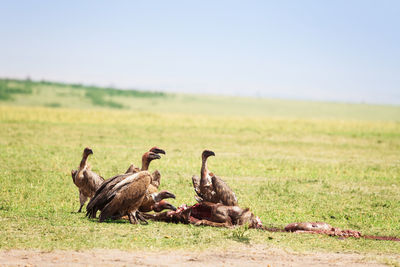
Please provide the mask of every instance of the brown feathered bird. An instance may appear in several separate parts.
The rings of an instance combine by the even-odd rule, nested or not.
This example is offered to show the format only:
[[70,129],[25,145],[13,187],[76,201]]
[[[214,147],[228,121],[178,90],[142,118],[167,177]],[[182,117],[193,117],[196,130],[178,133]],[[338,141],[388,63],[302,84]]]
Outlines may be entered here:
[[92,171],[90,166],[87,161],[89,156],[94,153],[91,148],[86,147],[83,152],[82,159],[79,166],[78,170],[71,170],[71,174],[74,184],[78,187],[79,191],[80,208],[79,208],[78,212],[81,212],[83,206],[87,200],[89,198],[93,197],[96,191],[104,181],[104,178]]
[[[129,177],[134,174],[138,172],[132,172],[134,173],[129,173],[115,176],[103,182],[96,192],[93,197],[88,204],[86,208],[87,212],[86,215],[90,218],[95,218],[98,210],[102,210],[105,206],[107,201],[107,196],[113,189],[116,185]],[[142,167],[143,170],[147,170],[151,161],[155,159],[160,159],[161,157],[157,154],[153,152],[146,152],[142,158],[143,162]]]
[[128,175],[125,179],[117,183],[112,189],[107,192],[104,203],[104,206],[101,210],[99,218],[99,222],[102,222],[107,219],[112,217],[116,214],[124,215],[128,215],[129,221],[133,224],[137,223],[139,218],[137,212],[146,194],[147,190],[152,178],[150,173],[146,171],[140,171],[140,172]]
[[201,174],[200,178],[193,176],[192,179],[193,185],[197,196],[195,197],[198,202],[206,201],[214,203],[221,203],[227,206],[237,206],[237,199],[234,193],[224,181],[210,172],[207,167],[207,159],[211,156],[215,156],[215,152],[208,150],[204,150],[202,154],[202,161]]
[[[144,212],[155,211],[157,212],[163,209],[177,210],[174,206],[166,201],[159,203],[158,202],[166,198],[176,198],[173,194],[167,191],[162,191],[158,193],[158,188],[160,184],[161,176],[160,172],[156,169],[152,174],[152,180],[142,204],[139,209],[139,211]],[[155,146],[148,151],[158,154],[167,154],[164,150],[160,148]],[[149,165],[146,161],[146,156],[149,155],[145,153],[142,158],[142,170],[148,170]],[[125,173],[135,173],[140,171],[140,169],[131,164]]]

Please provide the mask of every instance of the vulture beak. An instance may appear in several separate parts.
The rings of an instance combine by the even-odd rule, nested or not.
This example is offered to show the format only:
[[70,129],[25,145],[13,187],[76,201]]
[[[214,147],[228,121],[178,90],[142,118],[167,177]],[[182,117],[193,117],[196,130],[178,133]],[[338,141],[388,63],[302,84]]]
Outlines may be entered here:
[[166,152],[164,150],[157,148],[157,150],[156,148],[154,152],[153,150],[154,153],[159,154],[164,154],[165,156]]
[[178,210],[177,209],[176,207],[166,201],[162,200],[161,201],[156,203],[153,207],[153,211],[157,212],[161,212],[162,210],[167,209],[174,211]]
[[156,154],[152,157],[155,159],[162,159],[160,158],[162,157],[157,154]]
[[204,150],[202,154],[202,157],[205,158],[206,158],[210,156],[215,156],[215,153],[212,151],[208,150]]
[[164,206],[165,209],[169,209],[175,211],[178,209],[173,205],[169,203],[166,203]]
[[165,191],[164,196],[164,198],[171,198],[175,199],[176,197],[174,194],[167,191]]
[[145,154],[149,154],[147,156],[148,159],[152,160],[157,159],[161,159],[161,156],[153,152],[148,152]]
[[215,155],[214,151],[208,150],[204,150],[203,152],[203,156],[207,157],[207,158],[211,156],[215,156]]
[[157,154],[166,154],[166,152],[164,150],[157,147],[154,147],[152,148],[148,151],[156,153]]
[[175,199],[176,198],[175,195],[167,191],[162,191],[160,192],[156,195],[154,199],[156,202],[160,202],[162,200],[167,198],[171,198]]

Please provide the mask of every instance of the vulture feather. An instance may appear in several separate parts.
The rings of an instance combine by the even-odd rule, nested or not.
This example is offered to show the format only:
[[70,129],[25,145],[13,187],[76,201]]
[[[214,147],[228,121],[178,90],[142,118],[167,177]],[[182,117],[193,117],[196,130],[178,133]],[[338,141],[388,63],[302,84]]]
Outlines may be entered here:
[[[95,218],[98,210],[102,210],[105,206],[107,202],[107,194],[113,191],[115,186],[116,186],[123,181],[128,177],[137,172],[132,172],[134,173],[129,173],[117,175],[103,182],[96,192],[94,196],[88,204],[86,209],[87,211],[86,215],[90,218]],[[147,170],[151,161],[155,159],[160,159],[160,155],[150,151],[145,153],[142,157],[142,170]]]
[[142,171],[137,173],[130,175],[123,180],[116,184],[113,189],[109,191],[106,195],[105,202],[105,206],[101,210],[99,221],[102,222],[107,219],[113,217],[115,214],[128,215],[131,223],[136,223],[137,218],[132,217],[136,214],[145,196],[151,181],[151,174],[146,171]]

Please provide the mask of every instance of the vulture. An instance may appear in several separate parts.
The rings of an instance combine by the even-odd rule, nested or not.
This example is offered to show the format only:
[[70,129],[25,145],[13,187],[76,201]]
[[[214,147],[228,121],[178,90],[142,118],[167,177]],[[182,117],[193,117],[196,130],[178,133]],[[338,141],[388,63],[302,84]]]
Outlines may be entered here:
[[[158,203],[160,199],[161,200],[168,198],[175,198],[175,195],[167,191],[162,191],[158,193],[158,188],[160,184],[161,176],[160,172],[157,170],[152,173],[152,180],[150,185],[148,189],[148,193],[143,201],[142,205],[140,206],[139,211],[143,212],[147,212],[154,211],[158,212],[164,209],[176,210],[176,208],[171,204],[165,201]],[[158,154],[167,154],[164,150],[159,148],[155,146],[148,151]],[[137,169],[132,163],[125,173],[134,173],[140,171],[138,167]],[[147,170],[149,165],[142,156],[142,170]],[[147,154],[143,155],[144,156]]]
[[[86,208],[87,212],[86,215],[90,218],[95,218],[98,210],[103,210],[106,204],[107,198],[108,193],[112,191],[116,185],[128,178],[132,176],[131,175],[139,172],[135,172],[133,173],[129,173],[117,175],[103,182],[97,190],[92,198],[88,204]],[[146,172],[148,168],[151,161],[155,159],[160,159],[161,157],[157,154],[153,152],[146,152],[142,158],[142,170]],[[151,183],[151,178],[150,181]]]
[[[156,170],[152,175],[152,180],[149,186],[146,194],[142,204],[139,208],[139,211],[143,212],[147,212],[152,210],[157,212],[166,209],[176,210],[176,208],[171,204],[165,201],[158,203],[160,201],[166,198],[175,198],[175,195],[167,191],[162,191],[157,193],[160,182],[160,173]],[[89,203],[87,207],[87,213],[86,215],[90,218],[95,218],[96,216],[97,210],[101,210],[104,206],[105,196],[109,190],[110,190],[119,182],[123,180],[129,176],[129,175],[137,172],[136,168],[132,168],[134,172],[130,172],[122,175],[118,175],[111,178],[102,184],[102,185],[96,193],[95,197]],[[157,153],[165,153],[165,151],[156,147],[152,147],[151,151],[145,153],[142,158],[142,171],[147,170],[151,161],[155,159],[159,159],[160,157]],[[113,219],[120,218],[124,214],[114,214]]]
[[75,185],[78,187],[79,191],[80,208],[79,208],[78,212],[81,212],[83,206],[88,198],[92,198],[97,190],[104,181],[104,178],[95,173],[96,172],[91,171],[91,165],[87,162],[89,155],[93,154],[93,150],[87,147],[83,151],[82,159],[79,166],[78,170],[72,170],[71,173],[72,179]]
[[213,203],[221,203],[227,206],[237,206],[237,199],[234,193],[224,181],[216,176],[208,170],[207,165],[207,159],[211,156],[215,156],[215,152],[208,150],[204,150],[202,154],[202,160],[201,175],[200,179],[196,176],[192,176],[192,180],[195,191],[198,194],[195,197],[198,202],[207,201]]
[[138,210],[142,202],[145,197],[152,178],[150,173],[147,171],[141,171],[139,172],[130,174],[124,179],[120,181],[110,190],[106,192],[104,199],[104,206],[101,210],[99,218],[99,222],[102,222],[107,219],[113,217],[117,214],[122,215],[128,215],[130,223],[135,224],[140,220],[144,219],[138,214]]

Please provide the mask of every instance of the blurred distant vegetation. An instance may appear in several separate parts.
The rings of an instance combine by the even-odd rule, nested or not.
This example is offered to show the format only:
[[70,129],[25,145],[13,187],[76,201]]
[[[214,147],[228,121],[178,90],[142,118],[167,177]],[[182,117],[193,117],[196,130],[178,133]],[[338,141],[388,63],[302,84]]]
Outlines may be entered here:
[[[87,98],[95,106],[121,109],[126,107],[121,103],[112,99],[114,97],[124,97],[147,98],[155,98],[164,97],[166,93],[134,90],[124,90],[108,87],[86,86],[79,84],[70,84],[55,82],[44,81],[34,82],[28,78],[24,80],[6,79],[0,79],[0,100],[5,101],[12,101],[16,100],[14,96],[17,95],[26,95],[33,94],[40,95],[42,90],[51,89],[55,89],[57,92],[57,96],[63,97],[74,96],[79,96]],[[43,103],[43,106],[52,107],[60,107],[64,104],[55,101],[48,103]],[[50,96],[47,100],[52,100]]]
[[14,99],[13,95],[18,94],[32,94],[31,81],[28,79],[23,82],[18,83],[14,83],[10,82],[13,80],[4,79],[0,79],[0,100],[12,100]]
[[250,97],[241,97],[214,95],[177,94],[131,89],[123,90],[111,87],[101,87],[88,85],[43,81],[33,81],[28,78],[23,80],[11,79],[0,79],[0,105],[17,106],[31,106],[55,108],[94,109],[121,109],[141,112],[172,113],[180,114],[230,116],[247,116],[254,117],[259,116],[278,117],[287,117],[301,119],[309,118],[367,120],[400,121],[400,105],[381,105],[346,103],[324,102],[297,100],[274,99]]

